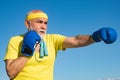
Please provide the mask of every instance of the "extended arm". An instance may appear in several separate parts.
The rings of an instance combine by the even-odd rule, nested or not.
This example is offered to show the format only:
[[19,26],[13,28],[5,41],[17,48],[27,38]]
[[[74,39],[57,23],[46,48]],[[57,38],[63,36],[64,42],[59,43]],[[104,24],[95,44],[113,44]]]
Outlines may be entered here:
[[93,43],[94,43],[94,42],[91,36],[89,35],[77,35],[79,36],[71,37],[67,37],[64,41],[63,48],[70,48],[81,47],[89,45]]
[[117,37],[117,33],[113,28],[105,27],[106,28],[102,28],[92,33],[94,34],[90,35],[80,35],[73,37],[69,37],[65,39],[63,44],[63,48],[69,48],[80,47],[89,45],[95,42],[98,42],[103,41],[107,44],[110,44],[116,41]]

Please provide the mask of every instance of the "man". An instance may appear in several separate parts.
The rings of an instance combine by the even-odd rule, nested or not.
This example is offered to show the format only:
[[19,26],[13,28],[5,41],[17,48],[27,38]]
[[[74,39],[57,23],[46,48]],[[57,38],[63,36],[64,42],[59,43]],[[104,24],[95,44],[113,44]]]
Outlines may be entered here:
[[98,42],[103,41],[108,44],[112,43],[116,40],[117,36],[117,34],[115,30],[111,28],[108,27],[104,28],[99,29],[101,30],[96,31],[91,35],[80,35],[73,37],[68,37],[58,34],[46,34],[47,28],[48,17],[47,14],[39,10],[31,10],[27,15],[25,21],[25,26],[27,27],[28,31],[28,32],[22,35],[15,36],[10,39],[6,52],[6,54],[4,60],[6,64],[6,69],[7,73],[11,80],[53,80],[53,73],[54,63],[57,53],[58,50],[64,50],[67,48],[72,48],[86,46],[91,44],[95,42]]

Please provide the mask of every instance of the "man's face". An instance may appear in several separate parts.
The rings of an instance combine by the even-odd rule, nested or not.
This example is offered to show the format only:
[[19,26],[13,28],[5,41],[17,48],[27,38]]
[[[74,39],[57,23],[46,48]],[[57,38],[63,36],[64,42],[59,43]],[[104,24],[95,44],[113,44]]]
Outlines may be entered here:
[[30,20],[28,28],[28,30],[35,30],[39,35],[44,36],[46,34],[47,28],[47,22],[48,20],[44,18],[35,18],[37,19]]

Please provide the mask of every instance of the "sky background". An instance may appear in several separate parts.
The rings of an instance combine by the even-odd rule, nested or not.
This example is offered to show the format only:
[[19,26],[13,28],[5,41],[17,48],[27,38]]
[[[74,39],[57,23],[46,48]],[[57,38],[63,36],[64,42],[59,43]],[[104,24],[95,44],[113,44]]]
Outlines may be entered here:
[[79,34],[82,35],[87,35],[91,34],[95,31],[103,27],[110,27],[114,28],[117,32],[118,33],[118,37],[116,41],[112,44],[106,44],[103,42],[97,43],[84,47],[78,48],[68,49],[65,51],[59,51],[55,62],[54,73],[54,80],[120,80],[120,36],[119,38],[120,32],[120,0],[0,0],[0,38],[0,80],[9,80],[5,70],[5,64],[3,60],[8,42],[11,36],[19,35],[26,32],[27,30],[24,24],[24,20],[26,15],[30,10],[34,10],[38,9],[42,10],[48,14],[49,18],[48,25],[48,29],[47,33],[52,33],[61,34],[67,36],[75,36]]

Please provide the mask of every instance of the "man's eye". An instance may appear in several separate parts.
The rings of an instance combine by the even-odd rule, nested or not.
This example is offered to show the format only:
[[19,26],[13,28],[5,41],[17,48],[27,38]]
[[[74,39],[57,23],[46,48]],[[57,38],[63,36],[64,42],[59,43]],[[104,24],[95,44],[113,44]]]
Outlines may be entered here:
[[38,23],[43,23],[43,21],[35,21]]
[[45,22],[40,20],[35,22],[38,23],[42,23],[46,24],[49,23],[45,21]]
[[44,22],[44,24],[47,24],[47,22]]

